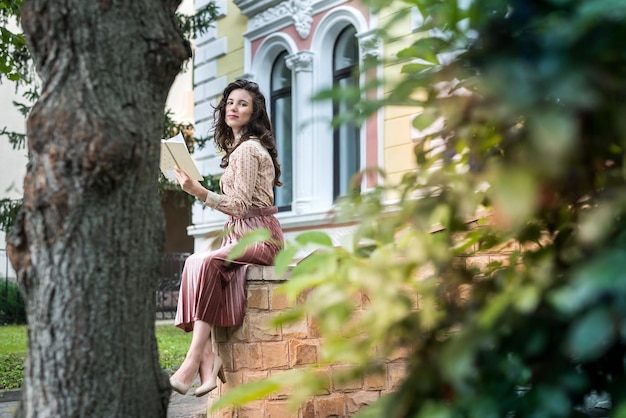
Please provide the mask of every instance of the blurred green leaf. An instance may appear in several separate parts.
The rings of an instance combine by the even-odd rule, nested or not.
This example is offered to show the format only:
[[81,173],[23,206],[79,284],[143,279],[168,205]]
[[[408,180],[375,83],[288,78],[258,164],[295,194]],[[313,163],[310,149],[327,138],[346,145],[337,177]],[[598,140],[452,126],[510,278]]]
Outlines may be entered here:
[[568,348],[574,358],[578,361],[585,361],[594,360],[603,355],[608,346],[611,344],[614,337],[614,327],[611,315],[608,310],[601,309],[597,309],[589,312],[572,324],[568,337]]
[[294,257],[297,253],[299,249],[298,247],[288,245],[278,253],[274,260],[275,272],[278,277],[282,277],[287,271],[294,260]]
[[298,235],[295,240],[301,245],[304,246],[311,244],[326,247],[332,247],[333,245],[332,241],[329,236],[325,233],[320,231],[307,231],[309,232],[304,232]]
[[256,230],[248,232],[242,236],[236,244],[232,248],[229,252],[227,258],[228,261],[233,261],[240,257],[244,254],[247,249],[257,244],[271,240],[271,236],[269,231],[265,228],[261,228]]

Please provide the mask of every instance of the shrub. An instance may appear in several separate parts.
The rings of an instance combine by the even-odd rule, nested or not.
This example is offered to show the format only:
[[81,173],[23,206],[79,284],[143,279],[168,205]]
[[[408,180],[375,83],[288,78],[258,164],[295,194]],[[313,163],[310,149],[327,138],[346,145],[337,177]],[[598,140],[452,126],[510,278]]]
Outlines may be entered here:
[[26,323],[26,315],[24,298],[18,285],[5,279],[4,282],[0,286],[0,324],[22,324]]

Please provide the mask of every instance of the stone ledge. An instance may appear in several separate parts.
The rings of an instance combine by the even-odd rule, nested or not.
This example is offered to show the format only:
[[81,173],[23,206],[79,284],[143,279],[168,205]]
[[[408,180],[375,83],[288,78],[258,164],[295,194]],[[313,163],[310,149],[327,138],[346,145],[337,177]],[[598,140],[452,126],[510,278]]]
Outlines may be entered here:
[[277,282],[281,282],[286,281],[290,273],[290,269],[281,277],[277,277],[276,273],[273,266],[266,266],[252,265],[248,267],[247,276],[246,281],[260,281]]
[[0,391],[0,402],[17,402],[20,400],[21,396],[21,389],[16,389],[12,390],[4,390]]

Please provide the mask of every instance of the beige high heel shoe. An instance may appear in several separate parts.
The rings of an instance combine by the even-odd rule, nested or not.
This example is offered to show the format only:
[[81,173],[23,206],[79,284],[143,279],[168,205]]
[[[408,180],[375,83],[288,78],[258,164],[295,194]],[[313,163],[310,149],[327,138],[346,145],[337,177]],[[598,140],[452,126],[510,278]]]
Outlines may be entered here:
[[172,389],[182,395],[185,395],[188,391],[192,385],[193,383],[186,385],[170,376],[169,382]]
[[226,383],[225,376],[223,370],[223,363],[220,357],[216,353],[214,356],[212,373],[208,381],[198,387],[195,391],[195,396],[200,397],[206,395],[217,387],[217,377],[223,382],[221,383]]

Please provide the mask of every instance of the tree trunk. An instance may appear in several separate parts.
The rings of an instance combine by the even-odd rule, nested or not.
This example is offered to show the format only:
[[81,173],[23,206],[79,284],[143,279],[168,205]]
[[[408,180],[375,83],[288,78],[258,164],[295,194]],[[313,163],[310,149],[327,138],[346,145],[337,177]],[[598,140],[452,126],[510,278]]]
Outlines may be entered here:
[[180,0],[25,0],[22,10],[22,25],[42,83],[42,94],[27,119],[29,161],[24,184],[24,208],[8,240],[9,255],[26,297],[29,339],[21,403],[18,417],[166,417],[170,389],[166,375],[160,368],[154,331],[155,291],[159,279],[161,250],[163,243],[163,218],[158,196],[158,162],[165,101],[171,84],[190,53],[190,46],[177,29],[173,15]]

